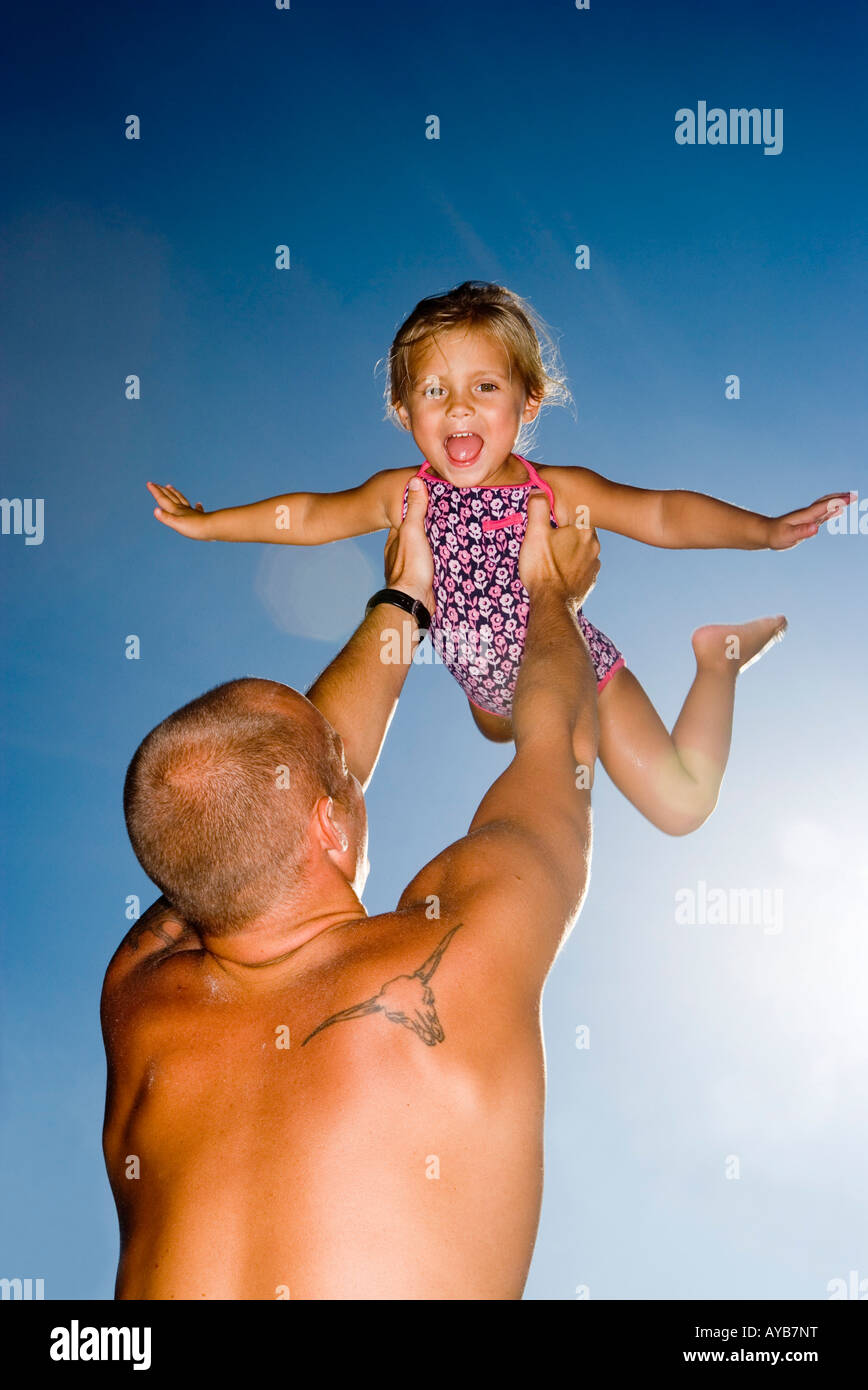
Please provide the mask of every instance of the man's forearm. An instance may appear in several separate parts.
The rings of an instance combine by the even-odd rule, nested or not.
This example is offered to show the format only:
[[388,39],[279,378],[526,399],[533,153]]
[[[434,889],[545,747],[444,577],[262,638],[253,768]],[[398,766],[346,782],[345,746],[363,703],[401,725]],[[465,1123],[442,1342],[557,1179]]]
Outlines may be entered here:
[[771,518],[699,493],[675,490],[663,492],[662,510],[661,545],[666,548],[726,548],[752,550],[765,549],[769,547],[768,530]]
[[407,675],[414,651],[422,635],[414,619],[397,606],[381,602],[370,612],[344,647],[305,694],[342,737],[349,768],[365,788],[370,780]]
[[587,724],[589,748],[596,745],[597,718],[595,672],[575,613],[576,603],[560,589],[550,586],[541,586],[530,594],[530,612],[524,654],[516,685],[512,714],[512,724],[517,750],[542,722],[562,724],[567,737],[571,738],[577,725]]

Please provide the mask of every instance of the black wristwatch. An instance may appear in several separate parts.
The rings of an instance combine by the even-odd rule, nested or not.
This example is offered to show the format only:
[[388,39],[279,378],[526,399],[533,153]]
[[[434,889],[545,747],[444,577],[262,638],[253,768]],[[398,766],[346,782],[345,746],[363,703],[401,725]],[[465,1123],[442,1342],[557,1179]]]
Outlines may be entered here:
[[365,616],[376,606],[381,603],[388,603],[396,605],[415,618],[420,629],[424,631],[430,628],[431,616],[425,605],[420,601],[411,597],[398,589],[390,588],[385,588],[376,592],[368,601],[365,612]]

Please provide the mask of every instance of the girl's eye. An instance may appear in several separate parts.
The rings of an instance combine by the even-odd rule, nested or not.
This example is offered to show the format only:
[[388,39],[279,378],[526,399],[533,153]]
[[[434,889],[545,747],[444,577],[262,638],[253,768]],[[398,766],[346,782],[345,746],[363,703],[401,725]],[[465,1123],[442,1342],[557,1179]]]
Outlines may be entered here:
[[[429,398],[433,398],[431,392],[442,392],[446,389],[437,383],[432,383],[423,388],[423,396]],[[495,391],[499,389],[496,383],[490,382],[481,382],[479,386],[488,387]]]

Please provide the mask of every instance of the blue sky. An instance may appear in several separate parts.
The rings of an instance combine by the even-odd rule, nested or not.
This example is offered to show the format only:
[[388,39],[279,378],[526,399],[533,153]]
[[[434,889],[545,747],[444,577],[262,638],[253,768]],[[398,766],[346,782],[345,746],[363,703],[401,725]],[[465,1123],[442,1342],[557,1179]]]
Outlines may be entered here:
[[[121,808],[122,775],[140,737],[169,711],[214,683],[249,671],[306,687],[357,622],[361,596],[380,583],[382,537],[311,552],[186,543],[154,522],[144,480],[171,481],[215,507],[300,488],[336,489],[419,457],[411,440],[383,420],[381,363],[397,326],[420,298],[468,278],[498,279],[529,299],[556,332],[577,408],[544,414],[530,457],[548,464],[580,463],[626,483],[700,490],[773,515],[865,483],[865,17],[843,3],[635,4],[506,3],[244,5],[44,5],[11,21],[4,130],[3,495],[45,498],[44,543],[1,535],[3,651],[2,1276],[44,1277],[47,1297],[109,1298],[116,1259],[116,1221],[99,1151],[104,1075],[97,1009],[103,968],[123,932],[126,895],[152,896],[126,840]],[[616,641],[670,725],[693,675],[689,635],[698,624],[786,612],[788,638],[739,682],[733,752],[716,815],[691,838],[667,839],[598,777],[593,878],[584,913],[551,978],[544,1003],[549,1086],[546,1200],[527,1298],[667,1298],[826,1297],[830,1279],[868,1276],[866,938],[865,537],[855,529],[784,553],[660,552],[602,534],[602,575],[586,611]],[[508,754],[478,736],[459,689],[440,667],[413,671],[371,791],[369,912],[386,911],[423,862],[461,832]],[[675,144],[675,111],[698,103],[783,109],[783,151]],[[783,927],[677,925],[674,895],[696,885],[784,892]],[[264,600],[276,569],[287,599],[281,614]],[[126,374],[141,375],[142,400],[124,400]],[[290,245],[291,270],[274,270],[274,246]],[[142,118],[141,141],[123,138],[128,113]],[[591,246],[590,269],[574,268],[576,244]],[[724,399],[727,374],[741,377],[741,399]],[[135,633],[142,659],[124,659],[124,637]],[[424,139],[429,114],[440,116],[440,141]]]

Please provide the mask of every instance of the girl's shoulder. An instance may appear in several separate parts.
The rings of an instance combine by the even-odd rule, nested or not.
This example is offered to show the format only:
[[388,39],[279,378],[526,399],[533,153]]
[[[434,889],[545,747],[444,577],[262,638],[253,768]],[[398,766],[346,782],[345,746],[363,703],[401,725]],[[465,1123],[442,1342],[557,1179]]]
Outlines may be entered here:
[[575,484],[579,479],[584,470],[578,466],[550,465],[533,463],[537,473],[543,478],[554,488],[556,484],[568,487]]
[[386,510],[391,524],[394,528],[400,526],[403,515],[403,498],[410,479],[418,473],[421,465],[415,466],[404,466],[392,469],[384,470],[378,475],[382,480]]
[[551,489],[555,505],[555,514],[560,525],[564,524],[573,517],[576,505],[583,499],[588,471],[580,466],[533,464],[538,475]]

